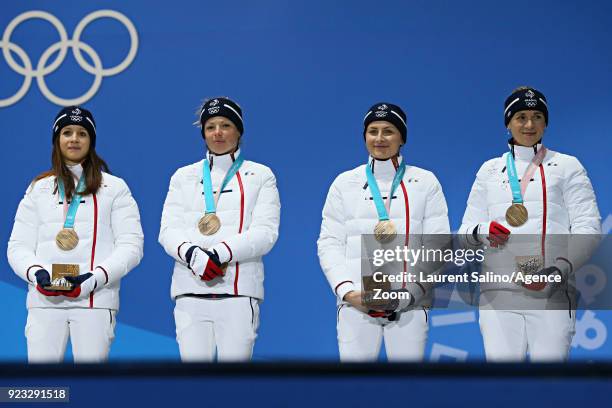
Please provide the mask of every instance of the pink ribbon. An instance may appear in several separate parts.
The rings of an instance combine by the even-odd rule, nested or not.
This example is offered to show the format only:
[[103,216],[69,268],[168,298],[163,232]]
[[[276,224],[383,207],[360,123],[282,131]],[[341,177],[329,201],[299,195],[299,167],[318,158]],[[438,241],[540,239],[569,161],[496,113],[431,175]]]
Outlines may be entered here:
[[543,160],[547,152],[547,147],[542,146],[536,154],[528,166],[524,173],[520,183],[521,195],[524,197],[525,192],[528,185],[535,172],[535,170],[539,167]]

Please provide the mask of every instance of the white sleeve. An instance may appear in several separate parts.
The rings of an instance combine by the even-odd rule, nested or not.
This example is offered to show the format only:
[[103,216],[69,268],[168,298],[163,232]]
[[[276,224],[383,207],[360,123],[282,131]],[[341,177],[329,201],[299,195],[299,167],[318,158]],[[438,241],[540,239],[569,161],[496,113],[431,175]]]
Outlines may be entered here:
[[160,231],[158,240],[168,255],[172,257],[177,261],[185,264],[185,260],[180,257],[179,248],[184,244],[189,244],[184,247],[193,245],[185,239],[185,231],[188,229],[184,222],[183,214],[185,210],[182,203],[179,179],[179,175],[177,171],[171,178],[167,195],[164,204],[162,214]]
[[110,255],[100,262],[96,262],[96,267],[94,273],[99,284],[103,283],[110,284],[118,281],[130,271],[139,264],[143,256],[143,242],[144,240],[137,203],[132,196],[128,186],[121,180],[118,194],[114,197],[111,209],[111,228],[113,233],[114,243],[114,248]]
[[321,267],[335,295],[342,301],[347,292],[355,290],[355,284],[350,279],[347,272],[346,263],[346,254],[347,236],[345,224],[345,218],[342,201],[341,193],[338,187],[338,179],[336,179],[329,190],[322,213],[322,221],[320,234],[317,242],[318,250],[318,255]]
[[280,220],[280,202],[279,195],[276,184],[276,179],[274,175],[271,171],[267,171],[264,177],[261,188],[258,193],[255,205],[252,214],[252,221],[247,230],[242,233],[236,234],[224,239],[222,243],[218,244],[213,247],[218,252],[226,252],[219,258],[233,262],[240,262],[248,259],[260,257],[268,253],[272,248],[277,240]]
[[14,224],[8,244],[7,255],[9,263],[16,274],[25,281],[31,284],[35,284],[35,278],[34,273],[39,269],[45,268],[36,258],[35,250],[37,246],[38,229],[40,222],[35,203],[33,199],[32,187],[29,187],[19,205],[15,218]]
[[480,224],[489,222],[489,216],[487,204],[487,200],[486,185],[484,179],[485,168],[486,162],[479,170],[477,174],[468,198],[467,205],[462,221],[462,223],[458,231],[458,237],[462,245],[467,246],[480,246],[479,242],[474,240],[473,233],[474,229]]
[[601,219],[594,191],[591,183],[584,168],[576,158],[571,157],[572,163],[565,175],[565,181],[563,193],[565,206],[568,212],[570,225],[569,246],[567,256],[574,272],[581,267],[590,257],[597,247],[601,238]]
[[434,175],[433,177],[433,183],[428,195],[424,218],[423,221],[423,234],[450,234],[450,228],[448,216],[448,207],[440,183]]
[[563,194],[565,203],[569,216],[570,226],[570,230],[572,234],[601,234],[601,219],[594,191],[585,169],[577,159],[572,157],[573,163],[569,170],[565,176],[565,182]]

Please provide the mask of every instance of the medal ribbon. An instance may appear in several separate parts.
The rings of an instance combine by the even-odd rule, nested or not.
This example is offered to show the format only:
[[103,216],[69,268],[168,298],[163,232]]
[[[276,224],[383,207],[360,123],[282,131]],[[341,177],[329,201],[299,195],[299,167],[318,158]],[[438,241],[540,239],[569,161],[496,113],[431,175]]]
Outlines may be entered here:
[[74,191],[69,208],[65,196],[65,191],[62,179],[58,180],[58,187],[60,198],[63,202],[65,217],[64,228],[72,229],[74,226],[77,210],[81,202],[81,197],[80,192],[84,191],[85,187],[85,174],[83,173],[80,178],[75,193]]
[[522,195],[524,195],[526,188],[534,174],[536,170],[540,165],[542,163],[547,151],[546,147],[542,146],[536,154],[530,163],[524,174],[520,184],[521,186],[521,191]]
[[[216,204],[217,200],[213,194],[212,187],[212,183],[210,169],[210,165],[208,159],[206,158],[203,165],[203,187],[205,206],[205,213],[216,213]],[[237,173],[244,161],[244,160],[241,154],[235,160],[227,172],[220,186],[216,197],[220,197],[221,192],[229,182],[233,176]]]
[[[377,183],[369,163],[366,166],[366,175],[369,188],[377,210],[379,221],[384,221],[389,220],[388,210],[385,206]],[[406,166],[403,161],[399,165],[393,180],[388,200],[389,204],[392,196],[403,179]]]
[[523,196],[530,181],[535,171],[543,161],[547,151],[546,147],[542,146],[531,161],[523,175],[523,176],[519,185],[517,174],[514,157],[509,151],[507,154],[507,166],[509,182],[512,190],[513,197],[512,202],[522,204],[523,202]]

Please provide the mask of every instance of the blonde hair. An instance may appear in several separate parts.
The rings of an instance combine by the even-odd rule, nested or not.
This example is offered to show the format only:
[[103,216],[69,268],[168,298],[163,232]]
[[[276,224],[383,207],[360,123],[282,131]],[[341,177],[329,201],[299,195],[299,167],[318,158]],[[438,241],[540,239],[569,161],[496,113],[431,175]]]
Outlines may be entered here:
[[524,90],[533,89],[532,87],[524,86],[526,85],[521,85],[512,90],[511,94],[512,94],[519,91]]

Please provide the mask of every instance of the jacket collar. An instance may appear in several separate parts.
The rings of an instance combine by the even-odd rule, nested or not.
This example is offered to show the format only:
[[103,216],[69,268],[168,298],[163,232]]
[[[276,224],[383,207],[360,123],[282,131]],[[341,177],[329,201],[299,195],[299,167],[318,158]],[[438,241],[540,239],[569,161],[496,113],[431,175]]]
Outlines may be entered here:
[[217,155],[207,150],[206,157],[210,164],[212,170],[216,170],[225,171],[229,170],[229,169],[235,160],[240,154],[240,149],[238,148],[235,152],[231,153],[227,153],[222,155]]
[[508,140],[508,145],[512,154],[513,154],[515,160],[530,161],[533,159],[536,154],[542,147],[542,143],[538,143],[533,146],[523,146],[517,145],[513,143],[512,139]]
[[81,176],[83,172],[83,168],[81,163],[75,165],[69,166],[70,165],[67,166],[73,175],[77,180],[80,179]]
[[[377,179],[381,179],[392,178],[396,175],[396,168],[391,159],[383,160],[374,159],[370,155],[368,164],[372,169],[372,171]],[[398,164],[403,161],[403,157],[400,155],[398,158]]]

